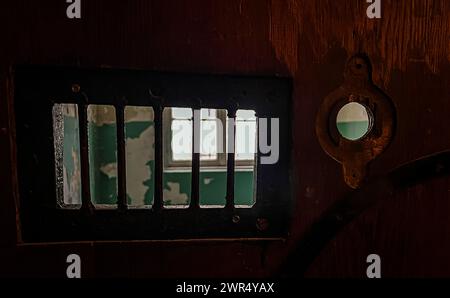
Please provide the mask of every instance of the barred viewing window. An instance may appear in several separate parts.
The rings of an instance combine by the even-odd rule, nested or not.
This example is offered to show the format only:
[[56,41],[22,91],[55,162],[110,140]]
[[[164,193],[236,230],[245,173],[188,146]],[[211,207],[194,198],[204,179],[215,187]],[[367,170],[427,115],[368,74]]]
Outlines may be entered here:
[[[138,208],[151,208],[154,196],[154,116],[152,107],[124,106],[125,134],[127,207]],[[97,208],[117,208],[117,143],[116,132],[117,126],[114,107],[106,105],[88,105],[88,134],[90,187],[91,199]],[[167,121],[163,121],[163,138],[167,149],[162,152],[165,163],[163,178],[164,182],[163,199],[165,207],[189,207],[191,181],[193,113],[190,108],[166,108],[165,112],[171,116]],[[53,114],[57,199],[60,208],[81,208],[81,192],[79,122],[77,105],[56,103],[53,108]],[[226,118],[226,110],[201,109],[200,154],[200,207],[224,207],[226,192],[226,174],[228,122]],[[237,110],[236,115],[235,162],[236,180],[247,182],[234,189],[235,207],[251,207],[255,202],[254,180],[256,133],[256,119],[254,111]]]
[[[232,237],[259,238],[283,237],[287,230],[291,208],[291,198],[289,186],[290,152],[290,80],[278,78],[190,75],[118,70],[90,70],[34,67],[23,67],[16,70],[16,94],[15,99],[19,169],[21,233],[25,242],[56,241],[200,238]],[[258,151],[258,118],[279,118],[279,159],[276,164],[259,164],[260,157],[268,153]]]

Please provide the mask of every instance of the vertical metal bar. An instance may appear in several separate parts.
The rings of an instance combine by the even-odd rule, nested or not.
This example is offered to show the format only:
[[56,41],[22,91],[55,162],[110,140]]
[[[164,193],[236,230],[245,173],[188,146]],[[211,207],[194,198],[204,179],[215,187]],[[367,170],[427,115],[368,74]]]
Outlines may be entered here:
[[254,165],[253,168],[253,200],[255,205],[259,200],[257,200],[257,195],[260,195],[257,191],[258,185],[257,181],[261,181],[261,179],[258,179],[259,172],[258,169],[258,165],[260,164],[259,143],[259,116],[256,111],[255,113],[256,123],[255,145]]
[[88,106],[86,102],[86,97],[82,97],[82,101],[79,105],[79,128],[80,150],[81,178],[82,186],[82,205],[81,209],[88,212],[88,213],[92,213],[95,209],[91,201],[90,184],[89,169],[88,128],[87,110]]
[[[55,163],[56,191],[57,197],[57,202],[59,206],[64,206],[64,182],[63,184],[64,177],[64,173],[63,168],[64,164],[63,160],[64,132],[64,125],[63,104],[58,104],[53,104],[53,111],[52,109],[53,117],[53,137],[54,141]],[[78,112],[75,113],[78,119]]]
[[161,210],[163,207],[163,106],[157,105],[153,107],[154,111],[155,143],[155,189],[153,206],[153,210]]
[[124,110],[125,104],[124,100],[119,100],[119,103],[115,106],[116,112],[116,117],[117,139],[117,168],[118,190],[118,198],[117,205],[119,210],[127,210],[127,198],[126,175],[126,160],[125,127]]
[[192,147],[192,170],[191,191],[191,195],[190,208],[199,208],[200,204],[199,201],[200,193],[199,195],[200,165],[200,144],[201,122],[201,109],[193,109],[193,116],[192,140],[193,138]]
[[234,193],[235,171],[235,152],[236,146],[235,142],[236,124],[236,109],[228,109],[228,115],[230,128],[229,126],[228,131],[228,136],[227,159],[227,182],[226,199],[226,203],[225,208],[234,208]]

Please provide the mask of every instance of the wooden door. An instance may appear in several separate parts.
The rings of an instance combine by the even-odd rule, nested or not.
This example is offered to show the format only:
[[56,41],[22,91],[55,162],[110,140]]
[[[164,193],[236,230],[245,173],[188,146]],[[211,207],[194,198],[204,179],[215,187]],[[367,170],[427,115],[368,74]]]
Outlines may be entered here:
[[[315,131],[317,113],[324,98],[342,84],[346,61],[355,54],[366,54],[372,65],[373,83],[393,101],[396,114],[396,128],[391,143],[371,164],[367,173],[368,185],[402,165],[431,154],[450,149],[450,97],[450,3],[445,0],[382,0],[381,19],[368,19],[366,11],[369,4],[362,0],[232,0],[208,1],[204,0],[134,1],[128,2],[112,0],[82,1],[81,19],[67,19],[65,1],[48,0],[44,1],[12,1],[1,4],[0,23],[2,42],[0,53],[0,177],[2,188],[0,196],[0,274],[7,276],[65,276],[67,254],[78,253],[83,259],[83,276],[170,277],[256,277],[274,274],[288,255],[292,254],[305,234],[337,201],[353,195],[355,191],[344,182],[341,165],[328,156],[321,147]],[[140,69],[200,73],[282,76],[291,77],[293,85],[292,160],[291,192],[295,200],[289,238],[284,241],[230,241],[226,240],[93,243],[59,243],[23,244],[19,237],[20,223],[17,203],[18,195],[14,109],[14,66],[21,64]],[[408,187],[392,188],[392,192],[375,192],[373,188],[362,188],[369,199],[377,201],[336,233],[318,250],[303,274],[316,277],[366,277],[366,257],[370,254],[379,254],[382,264],[382,276],[450,276],[450,220],[449,180],[444,170],[428,179],[420,179]]]

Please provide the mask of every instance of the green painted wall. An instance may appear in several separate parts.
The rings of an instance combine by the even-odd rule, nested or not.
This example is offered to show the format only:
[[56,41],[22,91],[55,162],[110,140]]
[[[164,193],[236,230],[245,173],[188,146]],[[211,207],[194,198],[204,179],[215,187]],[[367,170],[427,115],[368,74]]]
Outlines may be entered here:
[[368,121],[354,121],[350,122],[337,122],[337,127],[342,136],[346,137],[346,138],[351,140],[355,140],[360,138],[367,132],[369,123]]
[[[93,202],[97,204],[117,204],[117,176],[116,165],[117,161],[116,142],[116,125],[103,123],[99,124],[90,122],[88,127],[90,160],[91,194]],[[200,172],[200,204],[205,205],[224,205],[226,192],[226,172],[224,168],[223,170]],[[191,188],[191,173],[181,172],[168,172],[163,175],[165,206],[189,204]],[[138,167],[145,167],[148,179],[144,179],[135,173],[134,168],[127,168],[127,186],[135,182],[142,190],[142,194],[138,191],[136,196],[142,196],[142,198],[133,197],[128,191],[128,204],[133,205],[151,205],[153,201],[154,187],[154,161],[152,157],[147,160],[141,158]],[[70,179],[74,171],[74,156],[71,150],[76,149],[79,161],[79,146],[77,118],[64,116],[64,166]],[[253,182],[254,178],[253,171],[236,171],[235,176],[235,203],[239,205],[250,205],[254,204],[253,193]],[[143,138],[146,131],[153,129],[153,123],[148,121],[126,122],[125,126],[127,142],[134,140],[139,142],[139,138]],[[132,152],[143,157],[143,152]],[[132,181],[128,179],[136,179],[140,181]],[[153,143],[153,139],[147,140]]]

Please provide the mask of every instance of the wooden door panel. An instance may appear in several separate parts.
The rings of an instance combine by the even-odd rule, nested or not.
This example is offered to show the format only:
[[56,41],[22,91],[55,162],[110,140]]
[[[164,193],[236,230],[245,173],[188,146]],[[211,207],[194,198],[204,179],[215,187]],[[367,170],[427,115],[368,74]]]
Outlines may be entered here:
[[[446,0],[383,0],[382,19],[368,19],[366,15],[367,2],[363,0],[244,0],[168,0],[136,0],[126,4],[118,0],[83,1],[82,19],[70,20],[65,16],[66,2],[57,0],[2,2],[0,10],[0,33],[3,38],[0,59],[0,178],[2,189],[0,196],[0,262],[0,275],[31,276],[65,276],[64,256],[78,250],[86,259],[86,276],[205,276],[209,277],[262,276],[278,272],[283,261],[297,246],[315,221],[320,219],[332,205],[355,192],[344,183],[341,166],[323,151],[315,133],[316,114],[325,96],[342,84],[345,62],[356,53],[366,53],[373,65],[373,80],[392,100],[396,108],[397,120],[396,132],[391,144],[370,166],[369,181],[386,175],[401,165],[431,154],[450,149],[450,42],[450,2]],[[157,70],[194,73],[215,73],[236,75],[281,75],[291,77],[293,84],[292,107],[293,172],[291,178],[292,195],[296,199],[289,237],[285,241],[197,243],[170,242],[122,243],[83,243],[45,244],[38,246],[18,246],[20,224],[17,214],[18,193],[15,132],[14,95],[14,66],[20,64]],[[331,238],[306,270],[306,276],[350,276],[365,277],[365,258],[369,252],[380,253],[384,276],[448,276],[450,258],[446,253],[449,247],[447,218],[448,202],[448,179],[442,176],[400,190],[364,213]],[[109,259],[119,260],[113,266]]]

